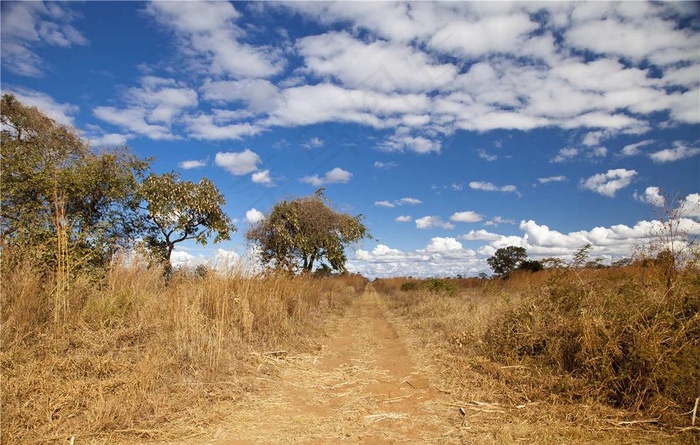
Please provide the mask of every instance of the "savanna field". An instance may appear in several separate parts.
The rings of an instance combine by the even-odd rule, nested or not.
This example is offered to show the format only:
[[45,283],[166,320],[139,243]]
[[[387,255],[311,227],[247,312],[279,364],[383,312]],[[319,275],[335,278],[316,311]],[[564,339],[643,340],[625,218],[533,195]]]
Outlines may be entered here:
[[0,445],[700,445],[700,1],[229,1],[98,1],[0,0]]
[[[278,274],[250,276],[232,270],[225,273],[181,270],[166,282],[161,269],[116,261],[101,276],[72,279],[61,302],[54,298],[51,277],[27,263],[14,263],[3,257],[2,324],[2,443],[117,443],[178,442],[203,435],[226,417],[225,406],[261,390],[256,376],[274,377],[280,370],[265,358],[278,353],[308,353],[318,350],[328,328],[362,292],[368,282],[360,276],[346,275],[329,278],[299,277]],[[692,266],[674,272],[670,289],[665,272],[657,263],[639,263],[622,268],[545,270],[537,273],[517,272],[507,280],[451,279],[414,280],[406,278],[384,279],[371,283],[396,321],[410,332],[407,342],[419,342],[434,365],[432,384],[475,408],[477,430],[463,429],[463,443],[506,443],[520,436],[511,422],[514,417],[548,427],[530,439],[542,443],[695,443],[698,438],[696,410],[700,378],[700,278]]]
[[210,180],[186,181],[174,173],[157,174],[149,170],[150,160],[137,158],[127,148],[93,152],[73,130],[6,95],[2,98],[2,189],[0,331],[1,400],[0,435],[3,444],[206,444],[275,443],[572,444],[699,443],[700,431],[700,252],[679,207],[670,206],[654,237],[638,247],[633,257],[607,265],[590,255],[591,244],[581,247],[567,262],[560,258],[529,259],[524,247],[501,247],[486,261],[496,274],[489,278],[367,278],[347,271],[347,251],[361,240],[372,237],[362,217],[335,211],[321,187],[313,195],[280,201],[245,233],[256,258],[192,267],[173,265],[175,246],[186,240],[203,245],[228,240],[237,227],[222,209],[226,199]]
[[55,303],[50,282],[29,264],[5,265],[3,272],[2,312],[2,443],[63,443],[75,436],[77,443],[138,443],[155,439],[180,440],[221,419],[222,413],[216,410],[216,402],[239,399],[243,393],[256,390],[250,376],[272,373],[261,357],[268,351],[312,349],[329,317],[340,315],[352,297],[362,290],[366,280],[353,276],[329,280],[287,276],[246,277],[235,271],[223,275],[211,274],[204,277],[178,272],[166,285],[161,269],[149,269],[115,263],[103,278],[72,281],[60,306]]

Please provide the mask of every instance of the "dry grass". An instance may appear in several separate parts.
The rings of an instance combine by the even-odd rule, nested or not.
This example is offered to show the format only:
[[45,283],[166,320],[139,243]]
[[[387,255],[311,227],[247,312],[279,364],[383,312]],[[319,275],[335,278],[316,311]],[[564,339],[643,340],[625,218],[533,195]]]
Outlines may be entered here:
[[262,352],[279,350],[302,351],[316,347],[314,338],[323,334],[323,325],[330,316],[341,313],[355,294],[364,286],[364,279],[354,276],[329,279],[284,276],[246,277],[235,271],[226,276],[210,273],[205,278],[178,273],[167,286],[159,270],[117,264],[101,279],[77,279],[71,282],[61,323],[54,323],[51,280],[26,265],[3,271],[2,296],[2,351],[0,355],[2,374],[2,443],[62,443],[73,438],[80,443],[130,443],[151,440],[180,440],[225,417],[217,408],[217,402],[239,399],[244,393],[255,390],[252,376],[271,371],[260,358]]
[[[670,290],[662,271],[640,266],[623,269],[551,271],[517,274],[508,280],[449,280],[460,285],[461,290],[456,296],[420,291],[400,291],[406,279],[379,280],[373,286],[387,295],[386,303],[410,328],[438,363],[443,389],[471,411],[470,443],[511,443],[518,440],[544,443],[698,443],[700,428],[697,422],[693,425],[691,411],[700,392],[700,281],[696,270],[680,271]],[[494,437],[493,421],[503,424],[498,430],[504,437]],[[486,414],[478,402],[497,408]]]

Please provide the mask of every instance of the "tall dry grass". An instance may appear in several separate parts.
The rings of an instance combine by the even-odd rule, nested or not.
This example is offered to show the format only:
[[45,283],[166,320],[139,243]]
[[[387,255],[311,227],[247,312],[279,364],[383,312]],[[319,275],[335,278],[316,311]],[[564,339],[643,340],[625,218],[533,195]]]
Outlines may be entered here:
[[388,294],[387,304],[398,314],[412,321],[413,327],[431,336],[436,345],[444,351],[442,359],[458,386],[459,375],[467,370],[477,370],[508,386],[509,390],[502,395],[509,403],[518,404],[536,400],[563,401],[587,405],[599,403],[657,420],[659,424],[680,428],[692,427],[690,414],[700,393],[700,275],[694,266],[676,271],[672,287],[668,287],[667,270],[654,264],[639,264],[623,268],[545,271],[533,274],[527,272],[517,273],[507,280],[466,281],[460,292],[454,297],[425,290],[401,291],[405,279],[380,280],[373,287]]
[[341,312],[364,286],[364,279],[354,276],[326,279],[270,275],[255,278],[233,271],[225,275],[210,273],[205,277],[180,272],[166,284],[161,270],[117,263],[101,278],[75,278],[64,294],[65,315],[58,324],[54,319],[52,280],[27,264],[3,269],[1,310],[2,444],[61,442],[75,437],[76,443],[133,442],[154,438],[175,440],[197,432],[200,427],[225,415],[216,409],[216,401],[237,400],[253,388],[251,374],[269,371],[259,359],[261,352],[312,348],[328,317]]

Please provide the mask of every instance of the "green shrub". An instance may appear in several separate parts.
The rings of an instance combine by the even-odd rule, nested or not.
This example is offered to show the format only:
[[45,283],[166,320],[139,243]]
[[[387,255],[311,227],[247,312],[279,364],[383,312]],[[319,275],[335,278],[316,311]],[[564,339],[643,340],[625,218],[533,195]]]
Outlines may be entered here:
[[406,292],[422,290],[434,294],[442,294],[453,295],[457,293],[459,289],[456,283],[451,280],[439,278],[429,278],[422,281],[408,281],[401,284],[400,290]]
[[444,294],[453,295],[458,292],[458,288],[456,284],[450,280],[446,279],[436,278],[430,278],[425,280],[421,284],[421,288],[431,293],[438,294]]
[[420,286],[419,287],[419,282],[413,281],[409,281],[404,283],[400,286],[401,291],[407,292],[410,291],[415,291],[419,290]]

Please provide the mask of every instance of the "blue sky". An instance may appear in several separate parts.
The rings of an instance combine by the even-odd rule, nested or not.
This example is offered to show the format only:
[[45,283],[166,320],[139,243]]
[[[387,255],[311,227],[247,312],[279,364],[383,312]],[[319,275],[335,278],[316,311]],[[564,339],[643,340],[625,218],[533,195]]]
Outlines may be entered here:
[[181,245],[173,255],[177,263],[196,263],[246,255],[245,230],[280,200],[310,194],[322,186],[336,209],[363,216],[375,239],[361,243],[349,256],[349,269],[371,276],[412,275],[472,275],[489,271],[485,261],[499,246],[522,245],[533,258],[565,257],[589,242],[595,255],[609,260],[630,254],[632,248],[648,239],[657,227],[655,210],[663,204],[664,193],[675,196],[684,210],[683,228],[700,235],[700,14],[697,3],[592,2],[496,3],[283,2],[279,3],[179,2],[2,2],[2,90],[40,108],[59,122],[72,125],[96,148],[126,144],[141,157],[155,156],[155,172],[177,171],[187,181],[210,177],[227,198],[226,209],[239,229],[230,242],[210,246]]

